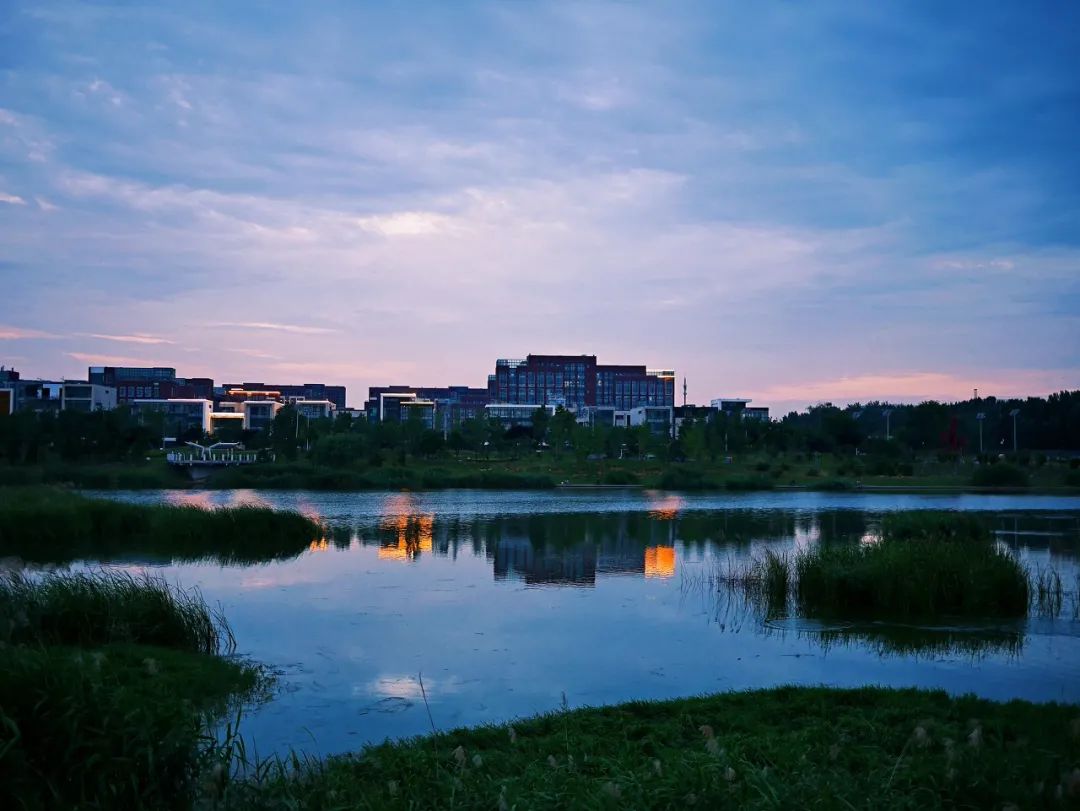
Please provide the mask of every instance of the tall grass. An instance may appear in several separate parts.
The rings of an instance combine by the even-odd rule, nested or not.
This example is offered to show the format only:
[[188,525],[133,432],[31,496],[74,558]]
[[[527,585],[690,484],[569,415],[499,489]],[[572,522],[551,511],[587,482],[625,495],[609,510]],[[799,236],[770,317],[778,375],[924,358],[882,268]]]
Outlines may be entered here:
[[236,644],[225,618],[208,607],[197,592],[180,590],[159,579],[139,578],[123,573],[49,574],[34,578],[11,573],[0,577],[0,764],[0,794],[3,808],[190,808],[204,766],[212,719],[229,707],[229,697],[253,692],[263,680],[257,668],[211,654],[232,651]]
[[232,651],[236,644],[224,616],[209,607],[198,592],[184,590],[159,578],[139,577],[123,572],[71,573],[48,573],[37,578],[16,572],[0,574],[0,640],[12,644],[69,645],[88,647],[117,643],[154,645],[197,653],[211,654]]
[[881,542],[855,546],[819,546],[799,554],[795,561],[796,598],[803,613],[832,616],[854,616],[929,617],[953,615],[1022,616],[1027,612],[1029,601],[1029,574],[1016,557],[996,544],[988,529],[974,518],[957,514],[916,513],[889,517],[883,522]]
[[138,505],[109,500],[92,499],[64,491],[47,488],[0,489],[0,555],[14,555],[30,561],[55,563],[80,558],[106,560],[139,552],[183,560],[213,558],[224,563],[245,563],[295,557],[322,534],[320,525],[299,513],[249,506],[206,510],[194,506]]

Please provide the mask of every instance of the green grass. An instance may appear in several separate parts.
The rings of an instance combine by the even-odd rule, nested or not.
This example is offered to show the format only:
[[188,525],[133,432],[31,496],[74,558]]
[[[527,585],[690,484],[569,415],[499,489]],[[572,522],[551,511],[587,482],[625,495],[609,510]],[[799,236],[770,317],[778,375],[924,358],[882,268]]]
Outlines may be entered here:
[[258,562],[297,556],[322,534],[319,524],[297,513],[250,506],[205,510],[194,506],[138,505],[103,499],[91,499],[54,488],[36,488],[0,488],[0,555],[13,555],[29,561],[57,563],[78,559],[110,560],[139,552],[177,560],[213,559],[225,564]]
[[17,645],[73,645],[88,647],[117,643],[156,645],[195,653],[212,654],[233,649],[234,641],[223,617],[208,607],[196,591],[187,591],[156,578],[138,577],[122,572],[73,573],[55,572],[33,577],[8,571],[0,575],[0,641]]
[[457,809],[898,808],[1068,807],[1080,798],[1080,707],[1015,701],[1006,704],[917,690],[783,688],[662,702],[634,702],[611,707],[558,712],[502,726],[455,730],[432,736],[369,747],[356,755],[305,764],[258,769],[258,782],[232,781],[220,796],[221,807],[240,809]]
[[982,617],[1023,616],[1028,610],[1030,586],[1028,572],[1011,553],[998,547],[987,529],[970,517],[955,514],[911,513],[884,520],[881,542],[867,545],[819,546],[799,554],[795,561],[795,592],[801,613],[812,616],[847,617],[853,616],[902,617],[978,616]]
[[267,682],[261,669],[213,654],[233,649],[232,630],[195,592],[185,592],[162,581],[119,574],[45,574],[38,576],[4,575],[0,582],[0,786],[5,808],[189,808],[213,759],[212,725],[242,697],[252,695]]
[[104,809],[127,808],[188,808],[198,789],[198,780],[206,773],[211,723],[229,710],[238,697],[256,692],[263,680],[258,669],[219,657],[148,646],[108,645],[92,650],[71,647],[7,646],[0,667],[0,792],[6,809],[69,808]]
[[1030,485],[1030,475],[1024,470],[1012,464],[1000,462],[995,464],[982,465],[975,470],[971,478],[971,483],[976,486],[988,487],[1025,488]]

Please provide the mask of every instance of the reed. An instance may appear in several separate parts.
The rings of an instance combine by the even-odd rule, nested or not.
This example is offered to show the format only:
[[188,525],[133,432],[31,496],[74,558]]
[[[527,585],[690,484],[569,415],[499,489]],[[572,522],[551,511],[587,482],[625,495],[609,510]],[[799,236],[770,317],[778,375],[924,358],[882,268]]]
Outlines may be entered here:
[[179,560],[199,560],[211,558],[224,563],[250,563],[298,556],[323,530],[316,522],[298,513],[251,506],[207,510],[192,506],[160,505],[139,505],[104,499],[93,499],[53,488],[0,489],[0,555],[14,555],[29,561],[57,563],[78,559],[108,560],[129,557],[133,552]]
[[118,643],[153,645],[196,653],[211,654],[233,651],[236,642],[223,615],[208,606],[197,591],[180,589],[159,578],[137,577],[127,572],[97,572],[52,572],[36,577],[10,571],[0,575],[0,640],[14,645],[69,645],[88,647]]
[[979,616],[1024,616],[1029,604],[1029,574],[1016,557],[993,542],[988,533],[976,532],[965,518],[948,531],[936,532],[931,525],[937,518],[908,518],[886,522],[880,543],[852,546],[819,546],[799,554],[795,561],[796,598],[802,612],[808,615],[898,617]]

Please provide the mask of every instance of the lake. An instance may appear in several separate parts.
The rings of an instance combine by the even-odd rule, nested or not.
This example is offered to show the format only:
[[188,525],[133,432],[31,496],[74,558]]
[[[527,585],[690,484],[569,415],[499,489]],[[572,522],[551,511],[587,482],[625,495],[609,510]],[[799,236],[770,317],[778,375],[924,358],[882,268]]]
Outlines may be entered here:
[[[413,493],[339,493],[228,491],[101,492],[90,495],[133,501],[220,505],[258,504],[301,511],[326,523],[328,536],[294,559],[242,566],[174,562],[132,552],[121,559],[77,564],[150,572],[201,590],[210,603],[220,603],[236,634],[239,652],[280,673],[275,698],[245,712],[241,728],[260,755],[297,749],[317,756],[358,749],[364,743],[489,722],[498,722],[558,708],[792,684],[919,686],[990,697],[1080,702],[1080,625],[1076,595],[1080,568],[1080,498],[1018,495],[928,495],[780,492],[745,494],[678,494],[636,490],[547,492],[448,491]],[[1059,612],[1012,622],[942,623],[938,628],[840,624],[827,626],[794,617],[767,618],[738,595],[707,586],[703,578],[718,565],[748,560],[768,549],[790,551],[814,544],[871,542],[884,512],[911,509],[974,510],[987,515],[999,537],[1033,569],[1055,568],[1069,591]]]

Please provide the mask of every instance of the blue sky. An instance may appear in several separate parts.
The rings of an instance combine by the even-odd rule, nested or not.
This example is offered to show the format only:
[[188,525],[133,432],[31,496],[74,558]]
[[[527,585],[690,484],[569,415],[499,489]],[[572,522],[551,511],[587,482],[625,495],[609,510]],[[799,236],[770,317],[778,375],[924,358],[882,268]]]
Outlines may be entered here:
[[0,360],[30,376],[84,376],[88,363],[158,363],[219,380],[344,382],[358,405],[368,384],[483,385],[497,358],[537,352],[596,352],[602,361],[673,367],[688,378],[691,400],[743,395],[782,410],[824,400],[951,398],[982,394],[1041,394],[1080,385],[1080,9],[1060,3],[656,3],[138,4],[7,2],[0,7]]

